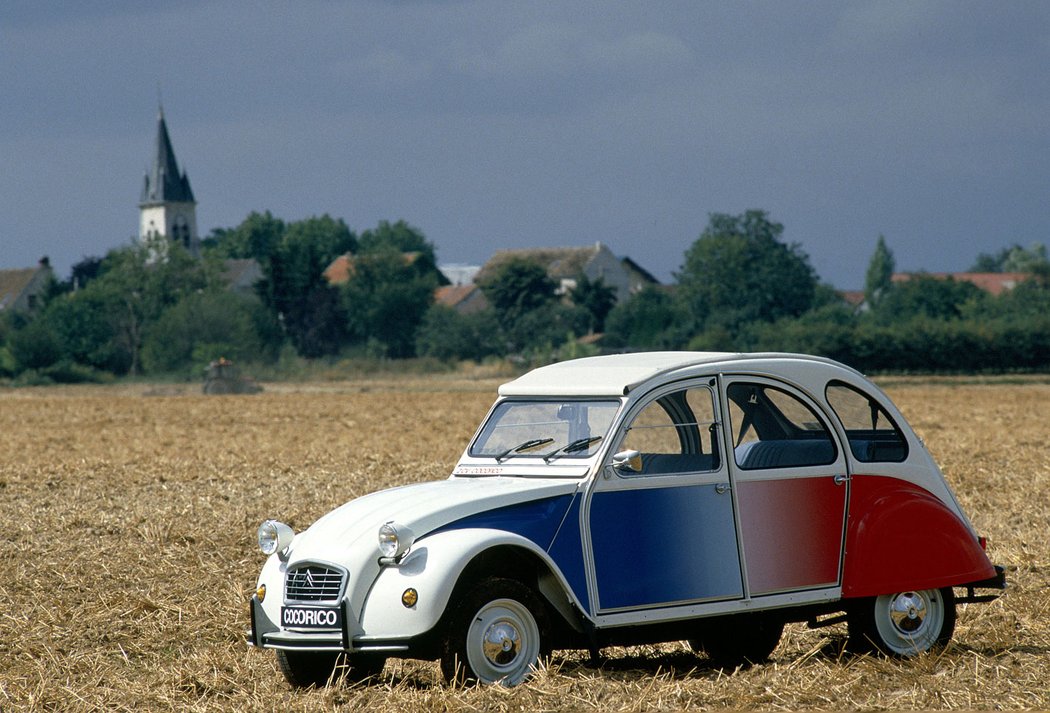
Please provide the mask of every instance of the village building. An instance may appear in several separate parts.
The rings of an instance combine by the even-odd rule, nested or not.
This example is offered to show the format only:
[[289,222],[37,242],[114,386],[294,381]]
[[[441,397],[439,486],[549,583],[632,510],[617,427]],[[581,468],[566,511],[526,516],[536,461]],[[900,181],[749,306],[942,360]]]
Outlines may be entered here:
[[35,311],[41,304],[47,290],[55,278],[48,257],[42,257],[36,267],[19,269],[0,269],[0,312],[17,312],[30,313]]
[[438,287],[434,296],[435,303],[449,308],[461,314],[471,314],[476,313],[488,307],[488,302],[482,290],[475,284],[455,284]]
[[230,291],[245,295],[256,296],[256,285],[263,279],[264,275],[260,264],[252,258],[226,259],[223,264],[222,276]]
[[159,109],[154,151],[151,165],[146,174],[139,204],[140,219],[139,238],[143,243],[161,236],[181,245],[192,255],[200,256],[200,240],[197,229],[196,202],[187,174],[179,169],[169,135],[162,109]]
[[966,282],[974,285],[995,297],[1013,289],[1022,282],[1031,278],[1031,274],[1018,272],[988,273],[963,272],[955,273],[939,273],[920,272],[916,273],[894,273],[891,277],[891,283],[902,283],[918,277],[925,277],[942,280],[952,279],[958,282]]
[[541,265],[558,287],[557,292],[562,295],[567,294],[575,287],[579,276],[583,275],[593,281],[601,280],[605,285],[614,289],[618,303],[647,287],[658,285],[658,280],[631,259],[618,257],[604,244],[598,243],[584,247],[541,248],[497,251],[476,275],[475,282],[483,282],[486,276],[491,274],[512,259],[526,259]]

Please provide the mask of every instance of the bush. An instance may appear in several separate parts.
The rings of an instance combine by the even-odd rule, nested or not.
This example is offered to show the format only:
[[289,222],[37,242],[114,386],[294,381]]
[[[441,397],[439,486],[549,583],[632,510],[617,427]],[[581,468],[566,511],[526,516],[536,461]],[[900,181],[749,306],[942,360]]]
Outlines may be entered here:
[[36,370],[51,366],[63,358],[64,354],[63,346],[59,337],[41,320],[34,320],[22,328],[12,333],[9,338],[9,348],[15,364],[15,371]]
[[431,357],[445,361],[464,360],[469,359],[477,362],[497,353],[499,328],[495,315],[490,309],[471,314],[461,314],[443,305],[433,305],[426,312],[418,329],[416,341],[416,351],[420,356]]
[[148,373],[194,373],[213,359],[223,357],[238,361],[252,361],[273,357],[272,350],[258,333],[257,324],[262,306],[254,299],[227,292],[204,292],[190,295],[165,311],[147,333],[143,348],[143,365]]

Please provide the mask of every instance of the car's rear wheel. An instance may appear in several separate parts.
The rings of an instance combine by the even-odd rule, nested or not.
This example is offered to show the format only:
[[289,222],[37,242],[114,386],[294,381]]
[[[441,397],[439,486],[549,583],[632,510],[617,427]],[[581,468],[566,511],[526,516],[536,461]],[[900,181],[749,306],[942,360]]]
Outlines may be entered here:
[[941,647],[949,641],[953,633],[956,619],[954,591],[950,588],[901,592],[869,598],[857,603],[849,614],[849,644],[852,651],[863,652],[875,649],[892,656],[913,656]]
[[441,659],[441,669],[446,681],[462,683],[499,683],[506,686],[514,686],[525,680],[537,664],[543,651],[548,622],[544,608],[530,588],[515,580],[503,578],[488,578],[473,587],[451,616]]
[[717,666],[730,667],[760,663],[766,661],[775,649],[781,639],[784,625],[783,621],[777,618],[761,614],[740,614],[714,618],[700,622],[696,636],[687,642],[695,652],[704,652]]
[[381,673],[385,662],[383,658],[359,654],[352,655],[336,652],[294,651],[276,650],[278,668],[292,686],[298,688],[306,688],[311,686],[322,687],[331,682],[347,681],[360,682]]

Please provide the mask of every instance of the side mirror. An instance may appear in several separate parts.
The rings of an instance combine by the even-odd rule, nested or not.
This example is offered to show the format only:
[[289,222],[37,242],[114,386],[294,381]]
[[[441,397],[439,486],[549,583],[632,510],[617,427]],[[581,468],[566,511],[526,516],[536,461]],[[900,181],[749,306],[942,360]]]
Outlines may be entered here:
[[615,470],[628,473],[640,473],[643,467],[641,455],[639,451],[635,450],[627,450],[615,454],[612,458],[612,465]]

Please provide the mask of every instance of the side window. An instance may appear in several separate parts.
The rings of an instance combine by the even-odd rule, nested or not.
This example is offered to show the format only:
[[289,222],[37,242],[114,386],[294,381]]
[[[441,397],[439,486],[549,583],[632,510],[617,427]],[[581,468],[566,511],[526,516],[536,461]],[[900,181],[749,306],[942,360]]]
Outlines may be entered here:
[[670,474],[713,471],[720,467],[712,391],[706,387],[696,387],[667,394],[650,402],[639,412],[628,427],[620,450],[637,450],[642,454],[642,475]]
[[898,427],[885,410],[875,399],[842,382],[832,381],[827,385],[826,398],[841,421],[848,437],[850,449],[856,459],[861,462],[900,462],[906,459],[908,452],[906,440]]
[[822,419],[806,404],[789,392],[765,384],[734,382],[727,387],[730,416],[730,435],[733,439],[735,461],[742,469],[760,469],[826,465],[836,461],[837,451],[834,441]]

